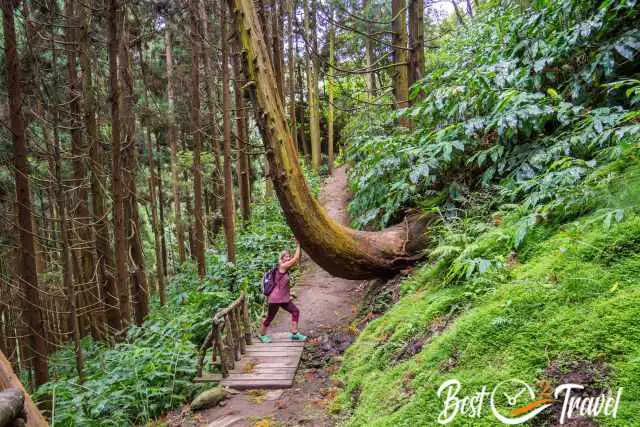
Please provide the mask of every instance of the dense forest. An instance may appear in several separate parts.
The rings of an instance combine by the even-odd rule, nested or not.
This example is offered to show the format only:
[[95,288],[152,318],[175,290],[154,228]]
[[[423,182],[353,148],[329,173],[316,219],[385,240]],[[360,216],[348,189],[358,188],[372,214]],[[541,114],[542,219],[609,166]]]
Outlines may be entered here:
[[[346,293],[350,318],[309,336],[304,352],[311,358],[340,331],[350,338],[338,356],[322,359],[328,373],[321,392],[322,410],[310,421],[246,415],[242,425],[503,425],[489,407],[447,412],[440,386],[450,380],[460,383],[459,398],[516,378],[536,386],[545,409],[529,425],[640,425],[640,4],[633,0],[142,0],[2,0],[0,121],[0,422],[10,370],[26,392],[28,420],[58,426],[125,425],[207,425],[217,418],[176,420],[175,413],[190,413],[188,403],[208,386],[192,382],[201,369],[196,363],[212,325],[212,315],[245,295],[249,318],[256,328],[266,306],[260,279],[297,240],[306,254],[302,267],[291,279],[321,289],[319,277],[358,280],[361,299]],[[547,391],[566,383],[583,384],[585,396],[620,392],[617,412],[585,412],[563,421],[563,400]],[[347,176],[349,225],[336,220],[326,205],[343,170]],[[298,397],[310,405],[318,400],[303,390]],[[218,373],[214,355],[203,369]],[[306,301],[321,307],[327,299]]]

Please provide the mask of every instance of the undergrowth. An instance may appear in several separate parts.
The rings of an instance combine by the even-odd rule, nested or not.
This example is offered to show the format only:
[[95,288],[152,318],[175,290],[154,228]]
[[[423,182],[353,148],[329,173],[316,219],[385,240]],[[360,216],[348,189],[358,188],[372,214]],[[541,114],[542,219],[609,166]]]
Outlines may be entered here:
[[[190,381],[195,375],[196,350],[208,332],[211,315],[235,299],[241,290],[247,291],[252,318],[262,314],[263,302],[259,286],[261,275],[273,265],[282,249],[293,245],[291,232],[285,222],[276,200],[272,199],[253,205],[251,223],[237,234],[237,261],[235,265],[227,262],[223,245],[207,250],[207,274],[204,280],[198,280],[195,265],[188,261],[168,283],[168,303],[162,308],[155,299],[150,316],[141,327],[130,326],[126,332],[126,339],[112,346],[86,339],[82,342],[85,359],[85,383],[79,384],[74,368],[74,356],[71,348],[66,348],[54,354],[50,361],[51,381],[37,390],[36,398],[50,396],[53,406],[49,421],[54,426],[119,426],[143,424],[168,411],[181,405],[200,389]],[[319,185],[315,179],[314,189]]]
[[[450,35],[437,50],[429,53],[426,74],[413,88],[414,104],[407,109],[361,126],[346,127],[350,145],[343,161],[351,164],[350,181],[355,194],[350,209],[355,226],[380,228],[400,218],[409,207],[433,213],[439,218],[429,228],[431,242],[426,262],[401,283],[401,298],[387,313],[370,322],[345,355],[339,377],[344,387],[332,406],[346,425],[437,425],[444,401],[436,393],[441,384],[452,378],[461,382],[461,398],[514,377],[537,387],[575,381],[584,384],[588,393],[624,388],[617,418],[600,416],[584,425],[640,425],[640,286],[640,157],[639,65],[640,37],[637,28],[638,9],[635,1],[487,1],[466,30]],[[484,426],[499,425],[486,403],[478,419],[458,415],[449,425]],[[529,425],[556,425],[561,405],[556,403]],[[412,120],[412,128],[397,127],[399,116]]]

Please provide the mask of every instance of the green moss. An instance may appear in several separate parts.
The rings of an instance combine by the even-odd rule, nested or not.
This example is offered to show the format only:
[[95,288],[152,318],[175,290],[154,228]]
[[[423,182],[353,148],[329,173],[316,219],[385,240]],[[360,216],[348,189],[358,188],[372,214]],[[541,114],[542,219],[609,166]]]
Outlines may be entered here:
[[[339,376],[345,385],[342,395],[333,403],[349,415],[344,424],[354,426],[437,425],[437,418],[442,409],[442,399],[435,394],[438,388],[446,379],[457,378],[463,385],[462,393],[471,393],[486,385],[489,389],[502,380],[516,377],[531,384],[546,378],[555,386],[558,379],[550,378],[546,370],[552,362],[597,361],[607,365],[606,386],[624,388],[618,419],[599,418],[599,425],[635,425],[640,424],[640,305],[640,257],[638,247],[640,217],[631,208],[622,220],[604,227],[599,210],[562,226],[543,226],[543,232],[531,234],[522,249],[528,255],[497,270],[463,280],[454,285],[443,285],[442,270],[432,265],[424,266],[402,285],[406,295],[383,316],[370,323],[346,354]],[[510,234],[508,224],[488,230],[474,244],[480,254],[503,253],[508,249],[496,235]],[[428,336],[420,352],[397,364],[394,358],[410,340],[422,336]],[[498,424],[486,405],[481,419],[459,418],[449,425],[487,426]],[[444,331],[432,334],[430,328],[431,323],[449,314],[452,318]]]

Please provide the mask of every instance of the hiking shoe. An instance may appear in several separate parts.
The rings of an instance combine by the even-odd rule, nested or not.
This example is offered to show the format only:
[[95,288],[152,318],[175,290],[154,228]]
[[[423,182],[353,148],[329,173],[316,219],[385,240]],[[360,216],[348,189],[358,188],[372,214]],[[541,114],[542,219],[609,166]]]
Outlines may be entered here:
[[298,332],[294,333],[296,334],[291,333],[290,332],[289,337],[291,340],[302,341],[306,341],[307,337],[306,336],[301,334]]
[[258,339],[263,343],[270,343],[272,341],[270,337],[267,335],[258,335]]

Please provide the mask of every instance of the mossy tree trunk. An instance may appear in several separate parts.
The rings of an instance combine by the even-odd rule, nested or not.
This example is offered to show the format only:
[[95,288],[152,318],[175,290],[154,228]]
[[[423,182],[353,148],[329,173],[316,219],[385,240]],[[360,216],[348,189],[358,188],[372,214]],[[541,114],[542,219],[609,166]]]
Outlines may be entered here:
[[268,160],[273,171],[274,186],[288,223],[305,250],[322,268],[337,276],[354,279],[361,279],[379,276],[390,276],[407,267],[421,257],[420,251],[424,243],[424,221],[412,218],[399,225],[381,232],[369,232],[357,231],[341,225],[330,218],[319,203],[311,194],[300,169],[291,133],[286,121],[283,101],[278,94],[274,70],[270,60],[266,41],[252,0],[227,0],[235,15],[235,28],[242,42],[245,71],[252,82],[247,86],[256,109],[256,117],[264,142]]

